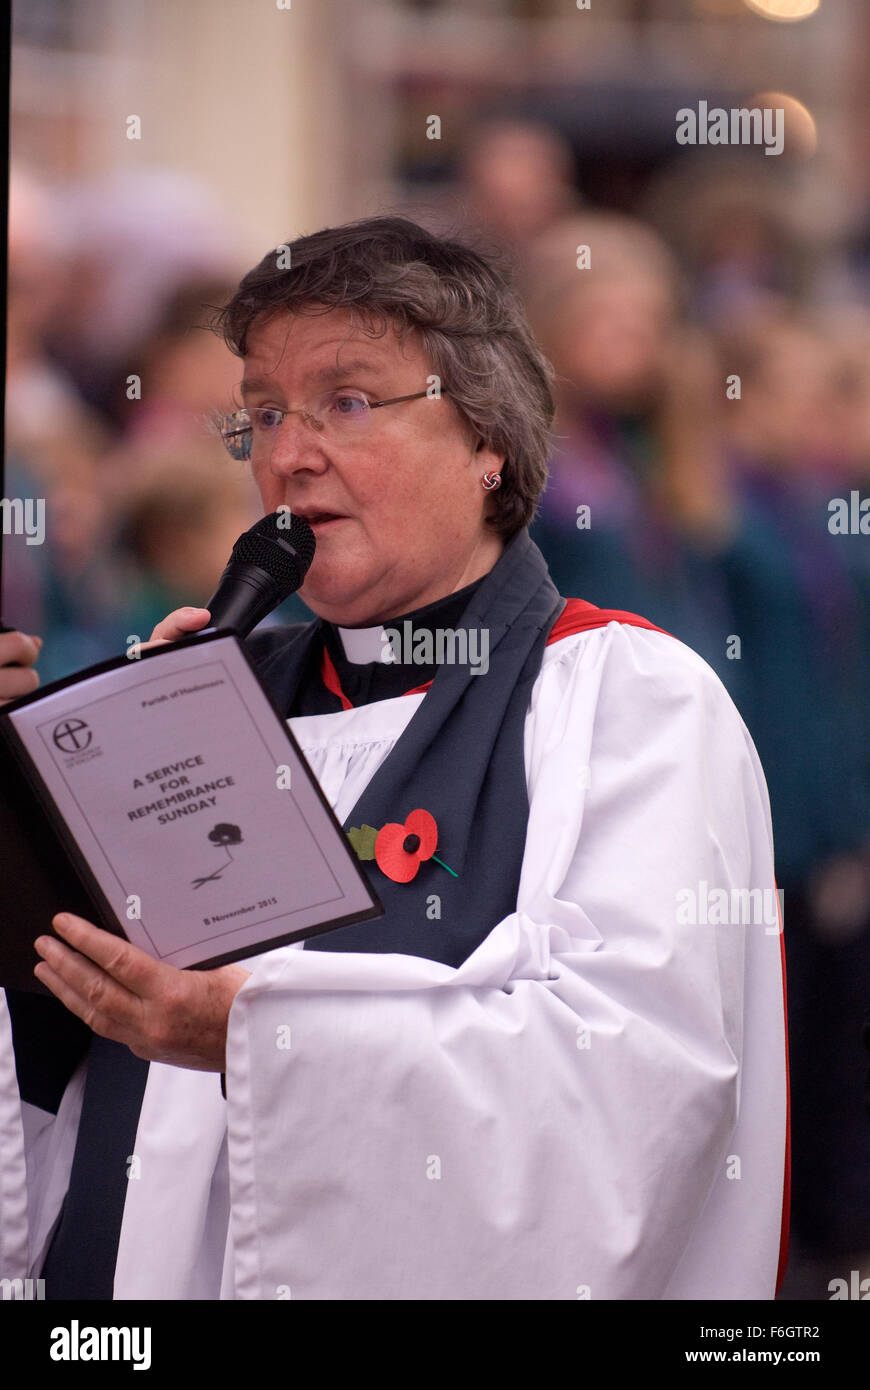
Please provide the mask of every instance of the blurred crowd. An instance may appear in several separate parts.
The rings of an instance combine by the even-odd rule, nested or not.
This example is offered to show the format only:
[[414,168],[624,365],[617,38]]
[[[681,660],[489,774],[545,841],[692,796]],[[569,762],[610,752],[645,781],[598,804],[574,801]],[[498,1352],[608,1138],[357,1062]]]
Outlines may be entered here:
[[[550,482],[532,531],[561,593],[641,614],[695,648],[721,676],[755,740],[769,785],[780,888],[784,895],[792,1071],[793,1225],[802,1249],[838,1272],[870,1247],[870,1121],[864,1108],[863,1022],[870,1007],[870,534],[861,533],[853,494],[870,497],[870,289],[865,261],[847,247],[809,245],[785,199],[739,163],[659,180],[632,215],[589,206],[574,182],[571,154],[555,130],[527,121],[492,120],[471,133],[448,200],[451,230],[497,252],[515,276],[539,341],[556,371],[557,412]],[[39,665],[43,682],[120,652],[177,605],[205,603],[235,539],[260,513],[246,468],[226,455],[211,419],[232,405],[241,365],[204,325],[246,268],[234,263],[207,195],[174,177],[75,188],[62,195],[17,169],[11,193],[6,496],[46,498],[47,540],[41,547],[7,539],[3,617],[45,640]],[[282,620],[309,616],[297,598],[281,610]]]
[[[509,255],[539,341],[557,373],[557,413],[550,482],[533,532],[561,593],[641,614],[694,647],[721,676],[754,738],[769,784],[779,886],[783,892],[792,1078],[792,1227],[809,1275],[792,1283],[792,1296],[830,1296],[812,1272],[870,1259],[870,1121],[863,1101],[869,1061],[861,1031],[870,1010],[870,501],[864,516],[859,502],[870,495],[870,289],[863,260],[845,248],[810,246],[775,181],[737,163],[678,177],[669,172],[650,188],[638,217],[585,207],[566,186],[568,166],[552,130],[537,129],[538,158],[527,157],[533,132],[499,123],[479,130],[465,167],[487,170],[471,200],[476,227]],[[525,167],[532,201],[520,218],[516,169]]]

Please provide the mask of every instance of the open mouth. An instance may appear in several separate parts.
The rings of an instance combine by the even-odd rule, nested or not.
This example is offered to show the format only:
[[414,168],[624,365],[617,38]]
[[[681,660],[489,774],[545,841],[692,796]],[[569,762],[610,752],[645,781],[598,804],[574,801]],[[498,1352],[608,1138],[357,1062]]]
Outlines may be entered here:
[[347,518],[340,514],[325,512],[320,512],[316,513],[306,514],[296,513],[313,528],[322,527]]

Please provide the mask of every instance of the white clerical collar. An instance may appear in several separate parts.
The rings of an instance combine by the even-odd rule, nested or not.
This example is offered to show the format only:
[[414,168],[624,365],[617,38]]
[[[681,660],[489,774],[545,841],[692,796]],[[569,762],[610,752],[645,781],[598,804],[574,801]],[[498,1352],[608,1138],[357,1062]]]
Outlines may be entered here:
[[375,661],[392,662],[394,658],[393,650],[382,624],[373,627],[357,628],[336,627],[345,656],[351,664],[367,664]]
[[[376,625],[371,627],[355,628],[335,626],[346,660],[353,664],[368,664],[376,661],[388,664],[401,659],[392,644],[383,625]],[[390,629],[394,634],[400,629],[405,631],[419,623],[428,623],[439,616],[443,619],[451,615],[456,622],[470,596],[483,582],[481,578],[471,584],[413,612],[393,620]]]

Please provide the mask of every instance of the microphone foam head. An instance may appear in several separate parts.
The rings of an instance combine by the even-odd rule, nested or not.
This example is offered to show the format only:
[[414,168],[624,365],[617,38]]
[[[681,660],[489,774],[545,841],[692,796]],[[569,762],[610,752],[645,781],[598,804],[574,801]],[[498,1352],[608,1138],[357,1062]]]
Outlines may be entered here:
[[313,531],[305,520],[289,512],[268,513],[239,538],[233,547],[232,556],[233,560],[258,566],[272,576],[288,595],[301,585],[314,557],[316,541]]

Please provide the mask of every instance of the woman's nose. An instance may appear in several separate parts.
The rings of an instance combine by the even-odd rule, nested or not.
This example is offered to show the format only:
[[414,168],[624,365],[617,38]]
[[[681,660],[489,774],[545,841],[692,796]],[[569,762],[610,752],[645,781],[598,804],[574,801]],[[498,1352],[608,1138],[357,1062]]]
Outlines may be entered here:
[[280,476],[286,476],[301,468],[322,470],[327,462],[323,452],[323,443],[321,437],[307,421],[300,411],[286,414],[277,430],[269,457],[269,466],[272,472]]

